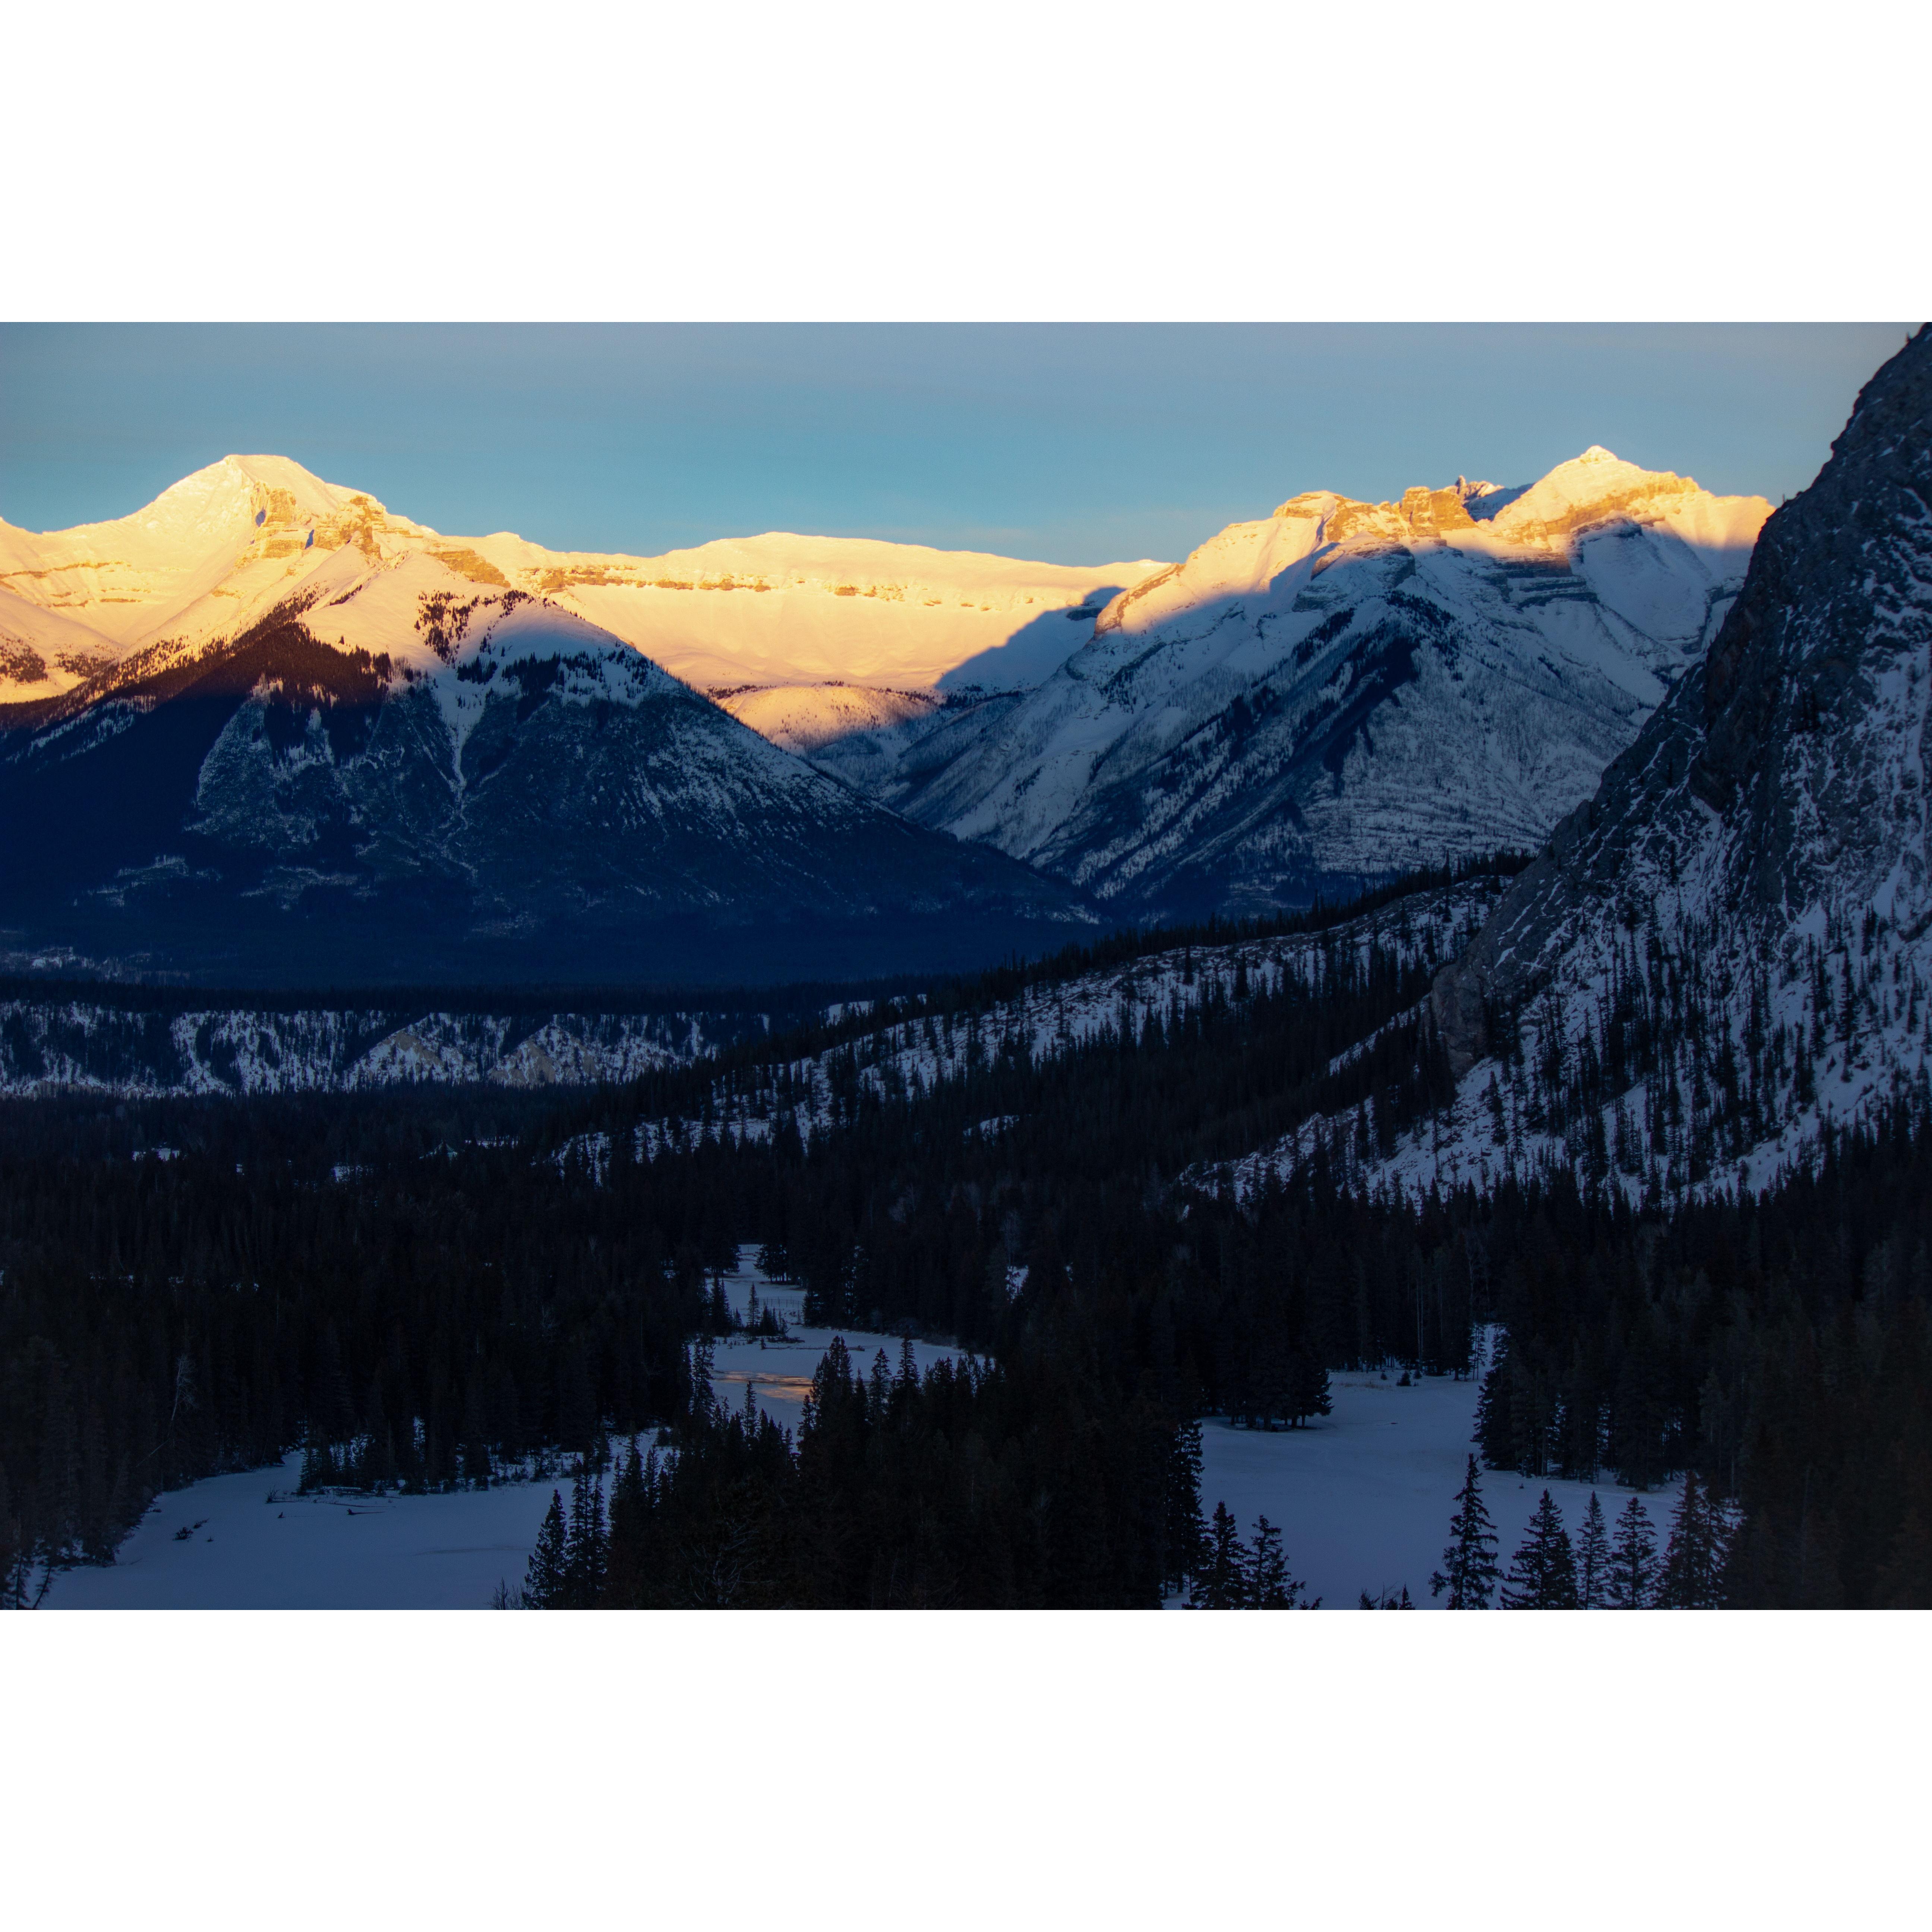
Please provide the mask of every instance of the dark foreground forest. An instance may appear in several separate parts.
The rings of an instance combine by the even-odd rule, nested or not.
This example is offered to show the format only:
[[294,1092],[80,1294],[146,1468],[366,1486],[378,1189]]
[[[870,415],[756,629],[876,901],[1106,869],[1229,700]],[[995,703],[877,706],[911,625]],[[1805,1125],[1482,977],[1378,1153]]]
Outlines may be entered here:
[[[1270,1525],[1249,1545],[1201,1516],[1198,1418],[1291,1427],[1324,1412],[1330,1372],[1364,1368],[1467,1376],[1483,1324],[1505,1338],[1483,1385],[1477,1448],[1490,1468],[1652,1488],[1688,1470],[1708,1507],[1710,1577],[1669,1600],[1756,1605],[1932,1606],[1932,1144],[1921,1109],[1904,1102],[1765,1198],[1646,1211],[1567,1180],[1394,1205],[1352,1185],[1340,1158],[1238,1203],[1211,1164],[1296,1119],[1376,1096],[1378,1131],[1421,1117],[1446,1089],[1447,1066],[1414,1009],[1426,976],[1372,956],[1324,994],[1236,998],[1039,1064],[1012,1056],[927,1095],[861,1104],[831,1133],[628,1158],[635,1122],[676,1104],[678,1079],[561,1102],[478,1090],[193,1103],[46,1099],[0,1107],[0,1557],[9,1602],[31,1603],[50,1566],[106,1560],[158,1491],[304,1449],[310,1483],[419,1490],[486,1483],[538,1452],[586,1471],[578,1520],[547,1526],[532,1600],[589,1605],[1154,1606],[1169,1592],[1281,1607],[1299,1600]],[[827,1357],[798,1438],[712,1401],[703,1343],[732,1320],[711,1280],[742,1243],[804,1284],[814,1319],[957,1342],[970,1358],[927,1371]],[[609,1132],[614,1156],[598,1172],[568,1150],[589,1129]],[[1379,1048],[1337,1072],[1331,1056],[1388,1021]]]

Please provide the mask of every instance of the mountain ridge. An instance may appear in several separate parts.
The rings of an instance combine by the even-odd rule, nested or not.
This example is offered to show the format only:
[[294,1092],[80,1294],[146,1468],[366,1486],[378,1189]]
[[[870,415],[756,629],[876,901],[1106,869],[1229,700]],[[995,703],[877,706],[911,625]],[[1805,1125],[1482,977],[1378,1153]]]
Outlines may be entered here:
[[104,662],[168,634],[201,644],[257,616],[333,553],[353,549],[374,568],[425,553],[478,585],[546,596],[622,639],[693,686],[812,682],[828,676],[932,686],[951,675],[984,686],[1044,675],[1064,655],[1056,613],[1085,610],[1097,597],[1161,566],[1154,560],[1073,567],[878,540],[769,532],[650,556],[550,550],[508,532],[452,536],[393,512],[369,493],[328,483],[286,457],[229,455],[181,480],[129,516],[39,534],[0,523],[0,704],[66,688]]
[[238,635],[199,643],[158,637],[38,706],[17,707],[0,749],[0,809],[35,832],[0,854],[1,946],[32,955],[74,953],[255,984],[321,974],[340,980],[800,979],[987,962],[1005,949],[1054,943],[1091,918],[1076,895],[997,854],[915,826],[765,740],[601,628],[546,599],[481,584],[420,548],[370,564],[360,543],[344,543]]
[[1289,497],[1270,518],[1231,525],[1182,560],[1120,593],[1098,614],[1093,637],[1035,691],[992,698],[976,713],[895,727],[896,742],[825,744],[812,755],[922,822],[998,846],[1133,914],[1252,910],[1346,894],[1405,867],[1541,843],[1709,641],[1736,590],[1768,503],[1760,498],[1715,498],[1673,472],[1644,471],[1595,447],[1521,491],[1466,482],[1374,506],[1321,491]]

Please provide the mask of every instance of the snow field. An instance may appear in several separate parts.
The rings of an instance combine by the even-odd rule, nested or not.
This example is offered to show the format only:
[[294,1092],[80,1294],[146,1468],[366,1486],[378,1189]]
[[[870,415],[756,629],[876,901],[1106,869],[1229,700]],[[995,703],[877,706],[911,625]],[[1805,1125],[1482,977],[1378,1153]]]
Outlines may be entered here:
[[[554,1489],[569,1507],[574,1486],[567,1476],[425,1496],[296,1496],[302,1456],[297,1450],[275,1466],[210,1478],[160,1497],[122,1546],[112,1566],[71,1569],[56,1576],[45,1607],[74,1610],[487,1609],[500,1581],[514,1593],[520,1586]],[[717,1344],[712,1386],[727,1407],[741,1408],[748,1384],[760,1411],[796,1434],[812,1375],[833,1331],[796,1328],[784,1342],[740,1336]],[[747,1312],[752,1290],[794,1324],[803,1304],[801,1288],[771,1282],[743,1257],[724,1284],[734,1311]],[[844,1336],[856,1368],[866,1372],[882,1348],[896,1372],[901,1346],[897,1337],[848,1330]],[[922,1371],[957,1351],[917,1342],[914,1352]]]
[[[1480,1379],[1424,1378],[1402,1388],[1394,1372],[1388,1376],[1338,1373],[1331,1378],[1332,1414],[1299,1430],[1270,1432],[1234,1428],[1218,1418],[1204,1421],[1202,1496],[1204,1519],[1224,1501],[1250,1541],[1260,1514],[1280,1527],[1290,1570],[1327,1609],[1355,1609],[1360,1593],[1407,1589],[1418,1609],[1442,1606],[1429,1593],[1429,1576],[1441,1567],[1456,1495],[1465,1478]],[[1591,1485],[1482,1469],[1481,1492],[1498,1532],[1498,1558],[1505,1571],[1544,1489],[1549,1489],[1574,1543],[1593,1486],[1611,1529],[1630,1495],[1610,1479]],[[1644,1496],[1661,1556],[1679,1485]]]
[[[850,1329],[806,1328],[802,1325],[804,1289],[796,1285],[772,1282],[746,1258],[748,1251],[741,1251],[738,1269],[723,1278],[726,1294],[735,1316],[748,1318],[754,1288],[760,1306],[776,1308],[792,1332],[784,1340],[740,1335],[719,1340],[715,1346],[711,1386],[728,1408],[742,1409],[748,1385],[759,1412],[796,1435],[814,1372],[836,1333],[842,1336],[856,1372],[869,1375],[876,1354],[884,1350],[892,1373],[897,1374],[902,1343],[898,1337]],[[962,1352],[946,1346],[915,1340],[914,1356],[922,1375],[941,1359],[959,1360]]]
[[[418,1496],[296,1496],[302,1457],[297,1450],[278,1466],[209,1479],[160,1497],[120,1549],[112,1566],[73,1569],[56,1576],[45,1606],[53,1609],[204,1610],[487,1608],[499,1581],[518,1588],[554,1487],[569,1502],[573,1486],[568,1479]],[[179,1528],[197,1525],[188,1540],[176,1540]]]

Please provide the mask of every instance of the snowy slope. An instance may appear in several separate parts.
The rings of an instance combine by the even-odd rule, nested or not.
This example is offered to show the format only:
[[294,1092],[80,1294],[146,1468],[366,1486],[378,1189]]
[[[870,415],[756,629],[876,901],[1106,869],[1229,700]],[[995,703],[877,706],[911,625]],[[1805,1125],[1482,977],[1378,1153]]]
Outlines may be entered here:
[[[1415,1188],[1555,1167],[1661,1198],[1768,1183],[1815,1148],[1822,1124],[1856,1120],[1894,1096],[1932,1100],[1932,850],[1928,850],[1927,734],[1932,676],[1932,335],[1923,328],[1868,384],[1819,478],[1767,522],[1741,594],[1708,652],[1505,897],[1473,946],[1437,980],[1431,1004],[1460,1084],[1455,1108],[1423,1127],[1376,1176]],[[1256,1156],[1244,1178],[1305,1156],[1318,1132],[1345,1142],[1353,1122],[1330,1122]]]
[[1184,561],[1117,596],[1097,620],[1094,639],[1033,692],[936,724],[902,746],[877,794],[925,823],[999,846],[1128,908],[1244,910],[1299,901],[1448,855],[1540,844],[1708,644],[1737,590],[1767,504],[1760,498],[1716,498],[1674,474],[1647,472],[1594,448],[1519,493],[1468,483],[1372,506],[1321,491],[1289,499],[1267,520],[1230,526]]
[[[1169,1023],[1206,1003],[1279,992],[1288,983],[1313,990],[1342,962],[1365,960],[1376,946],[1406,965],[1449,961],[1471,940],[1502,890],[1500,881],[1481,879],[1412,894],[1328,931],[1206,946],[1176,947],[1061,980],[1041,980],[976,1012],[923,1014],[910,1001],[880,1013],[878,1024],[854,1040],[812,1056],[740,1070],[716,1083],[701,1115],[641,1123],[633,1150],[639,1160],[710,1136],[756,1143],[791,1127],[807,1141],[849,1118],[862,1094],[891,1101],[914,1098],[1014,1055],[1043,1063],[1106,1036],[1138,1034],[1151,1018]],[[582,1137],[567,1150],[599,1174],[609,1155],[608,1136],[601,1132]],[[997,1135],[1010,1122],[982,1122],[977,1131]]]
[[[196,637],[211,597],[196,590],[160,636],[138,632],[116,661],[64,693],[14,710],[0,746],[0,808],[36,836],[0,852],[0,886],[14,947],[67,944],[81,952],[263,983],[451,980],[831,977],[995,956],[1034,926],[1088,919],[1066,891],[996,854],[919,828],[769,742],[590,620],[545,598],[490,586],[465,559],[368,521],[368,540],[290,542],[291,556],[249,562],[224,606],[253,620],[231,635]],[[826,956],[784,957],[788,926],[842,929]],[[230,536],[239,489],[215,495],[212,524]],[[267,506],[244,528],[275,528]]]
[[171,1012],[117,1007],[71,997],[0,1000],[0,1096],[86,1090],[131,1096],[358,1090],[395,1084],[480,1083],[513,1088],[622,1083],[662,1067],[684,1065],[737,1040],[768,1031],[769,1016],[754,1012],[508,1014],[456,1011],[194,1006]]
[[787,750],[805,758],[856,734],[889,732],[910,724],[916,727],[943,707],[944,701],[934,693],[923,690],[899,692],[868,686],[828,682],[712,692],[713,700],[752,729]]
[[0,523],[0,704],[44,698],[79,681],[68,658],[111,660],[166,638],[192,646],[234,634],[309,583],[319,567],[346,553],[371,568],[410,556],[433,558],[472,584],[543,597],[631,645],[696,688],[811,684],[832,680],[917,690],[962,682],[992,689],[1037,683],[1083,640],[1090,618],[1114,592],[1162,567],[1154,560],[1070,567],[876,541],[770,533],[647,557],[549,550],[506,532],[476,538],[447,536],[392,513],[368,494],[326,483],[285,457],[231,455],[181,481],[130,517],[40,535]]

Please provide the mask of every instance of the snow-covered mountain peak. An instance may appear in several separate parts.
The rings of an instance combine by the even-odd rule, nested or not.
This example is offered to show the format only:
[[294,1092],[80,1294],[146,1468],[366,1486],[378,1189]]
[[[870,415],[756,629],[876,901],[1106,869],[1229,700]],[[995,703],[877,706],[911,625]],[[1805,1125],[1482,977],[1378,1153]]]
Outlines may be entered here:
[[172,484],[150,502],[127,516],[55,532],[19,534],[80,566],[131,555],[148,568],[179,572],[194,568],[212,549],[250,541],[251,532],[340,518],[354,505],[384,516],[384,507],[365,495],[326,483],[292,460],[280,456],[230,454]]
[[[1577,457],[1557,466],[1496,514],[1491,526],[1500,538],[1520,544],[1558,544],[1582,530],[1619,518],[1636,521],[1656,521],[1689,500],[1709,496],[1694,480],[1670,472],[1652,472],[1618,458],[1602,446],[1592,446]],[[1737,500],[1763,506],[1759,523],[1770,509],[1763,499]]]
[[286,456],[232,454],[195,472],[127,518],[40,534],[0,524],[0,705],[56,698],[132,651],[161,643],[190,650],[237,637],[280,604],[312,589],[332,599],[347,586],[335,556],[352,552],[354,572],[426,555],[472,584],[554,599],[699,688],[862,682],[891,690],[1030,687],[1051,674],[1079,642],[1104,598],[1162,567],[1148,559],[1072,567],[890,541],[770,532],[647,556],[551,551],[509,532],[451,537],[396,514],[370,494],[328,482]]
[[1675,474],[1645,471],[1598,446],[1522,490],[1464,478],[1374,504],[1322,490],[1291,496],[1268,518],[1230,524],[1175,565],[1120,591],[1099,615],[1091,640],[1030,694],[874,736],[883,759],[861,759],[842,745],[812,754],[914,817],[1061,873],[1100,896],[1163,910],[1246,910],[1348,891],[1402,866],[1540,843],[1709,642],[1736,591],[1768,505],[1762,498],[1717,498]]

